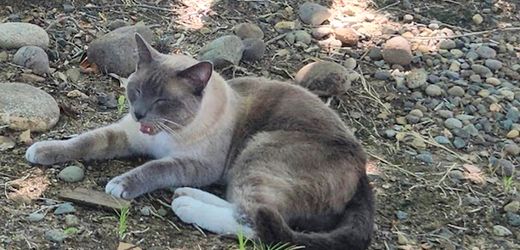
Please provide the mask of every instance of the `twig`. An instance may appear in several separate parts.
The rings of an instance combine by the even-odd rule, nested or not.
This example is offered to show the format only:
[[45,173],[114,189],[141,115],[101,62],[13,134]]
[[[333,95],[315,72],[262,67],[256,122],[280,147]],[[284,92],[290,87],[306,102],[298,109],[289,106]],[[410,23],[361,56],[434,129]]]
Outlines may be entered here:
[[408,170],[402,168],[397,165],[390,162],[385,159],[370,152],[368,152],[366,153],[373,157],[382,162],[399,170],[405,173],[413,176],[423,181],[426,181],[423,177],[419,176],[412,172]]
[[399,0],[397,1],[396,2],[383,7],[375,11],[375,13],[377,13],[389,8],[390,8],[397,5],[401,3],[401,1]]
[[452,164],[452,166],[448,169],[447,170],[443,176],[441,178],[437,184],[437,186],[440,186],[445,179],[453,168],[457,165],[456,164]]
[[283,38],[288,34],[286,33],[279,35],[267,41],[265,44],[268,45],[279,40]]

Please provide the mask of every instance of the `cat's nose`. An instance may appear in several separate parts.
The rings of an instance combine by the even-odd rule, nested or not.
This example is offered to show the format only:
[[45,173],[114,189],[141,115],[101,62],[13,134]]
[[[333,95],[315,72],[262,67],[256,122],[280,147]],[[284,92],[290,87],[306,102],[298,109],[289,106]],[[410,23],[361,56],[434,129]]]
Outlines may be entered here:
[[144,114],[138,112],[134,112],[134,114],[137,120],[141,120],[144,116]]

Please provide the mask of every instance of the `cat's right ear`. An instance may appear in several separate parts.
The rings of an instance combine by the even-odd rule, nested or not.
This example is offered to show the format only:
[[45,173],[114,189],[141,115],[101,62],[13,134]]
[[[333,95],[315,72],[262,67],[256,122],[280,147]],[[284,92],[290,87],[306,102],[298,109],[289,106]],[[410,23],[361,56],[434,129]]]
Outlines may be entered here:
[[135,37],[137,46],[138,54],[138,66],[151,63],[154,59],[158,57],[160,53],[153,48],[140,34],[136,33],[135,32]]

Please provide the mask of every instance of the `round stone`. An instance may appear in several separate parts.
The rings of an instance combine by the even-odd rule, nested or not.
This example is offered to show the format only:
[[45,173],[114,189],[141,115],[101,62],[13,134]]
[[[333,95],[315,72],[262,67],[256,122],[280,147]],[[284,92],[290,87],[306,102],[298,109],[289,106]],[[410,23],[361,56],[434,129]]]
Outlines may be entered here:
[[325,61],[320,62],[313,62],[301,68],[297,73],[295,77],[295,82],[304,87],[319,95],[324,96],[339,95],[345,93],[350,88],[352,79],[349,77],[353,73],[341,65],[333,62]]
[[439,47],[440,49],[449,50],[456,48],[456,44],[454,40],[450,39],[446,39],[448,40],[443,40],[439,43]]
[[429,96],[440,96],[442,93],[442,89],[438,86],[433,84],[431,85],[427,85],[429,86],[425,89],[425,93]]
[[249,38],[243,40],[244,49],[242,57],[242,59],[250,61],[260,60],[264,56],[266,48],[265,44],[262,40],[253,38]]
[[47,48],[49,44],[49,37],[46,31],[42,28],[36,25],[28,23],[14,22],[10,22],[1,24],[0,25],[0,48],[7,49],[16,49],[25,46],[31,46],[31,45],[40,47]]
[[238,36],[232,35],[227,35],[218,38],[212,41],[202,48],[199,52],[199,60],[206,60],[210,61],[218,68],[228,66],[229,64],[238,65],[242,57],[244,49],[244,44]]
[[484,65],[485,63],[485,66],[494,71],[501,69],[503,65],[502,62],[499,61],[494,59],[486,59]]
[[323,6],[316,3],[306,2],[300,6],[298,12],[299,16],[303,23],[312,25],[316,26],[321,24],[331,17],[332,13],[329,9]]
[[22,83],[0,83],[0,113],[0,124],[5,124],[9,126],[9,128],[16,130],[29,130],[38,132],[45,131],[53,127],[59,119],[60,111],[58,105],[53,97],[41,90],[32,86]]
[[62,180],[66,182],[70,182],[71,183],[81,181],[84,177],[84,169],[80,167],[76,166],[69,166],[60,171],[58,175],[58,177]]
[[236,25],[233,29],[236,35],[242,39],[253,38],[259,39],[263,39],[264,35],[263,31],[257,25],[249,23],[243,23]]
[[483,45],[477,48],[475,52],[482,58],[485,59],[495,58],[497,53],[496,52],[495,50],[487,46]]
[[479,25],[482,23],[484,19],[483,18],[480,14],[475,14],[472,18],[472,20],[474,24]]
[[13,57],[13,62],[18,65],[31,69],[34,73],[39,74],[46,74],[50,73],[50,70],[48,56],[44,50],[40,47],[36,46],[24,46],[17,51]]
[[459,119],[455,118],[449,118],[445,120],[444,125],[449,129],[462,128],[463,124],[462,123]]
[[410,44],[403,36],[397,36],[390,39],[385,43],[383,51],[383,57],[386,62],[392,64],[406,65],[410,64],[412,60],[412,56]]
[[340,28],[334,29],[335,38],[342,42],[343,45],[349,46],[353,46],[357,44],[359,39],[359,38],[355,30],[351,28],[345,27]]

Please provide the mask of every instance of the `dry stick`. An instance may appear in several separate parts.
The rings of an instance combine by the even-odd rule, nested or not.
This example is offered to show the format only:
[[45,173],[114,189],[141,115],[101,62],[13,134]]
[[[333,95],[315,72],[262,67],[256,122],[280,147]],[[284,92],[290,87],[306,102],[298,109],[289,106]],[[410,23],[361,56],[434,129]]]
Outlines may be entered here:
[[435,146],[444,150],[449,153],[450,153],[466,163],[472,164],[473,162],[469,160],[464,158],[460,155],[454,151],[434,141],[433,138],[430,137],[431,140],[427,140],[423,138],[421,134],[415,133],[418,135],[424,140],[424,142],[430,145]]
[[449,169],[448,168],[446,172],[442,177],[437,184],[437,186],[439,186],[440,188],[440,186],[445,179],[448,175],[451,170],[456,166],[456,164],[452,164],[452,165]]
[[423,177],[419,176],[412,172],[408,170],[402,168],[397,165],[390,162],[385,159],[370,152],[368,152],[366,153],[373,157],[382,162],[399,170],[405,173],[413,176],[423,181],[426,181]]
[[271,43],[275,42],[283,38],[288,34],[286,33],[279,35],[267,41],[265,44],[268,45]]
[[520,31],[520,27],[511,27],[507,28],[497,28],[489,30],[475,32],[471,32],[458,35],[445,36],[425,37],[414,37],[410,39],[417,40],[425,40],[444,39],[450,39],[463,37],[480,35],[487,34],[495,32],[514,31]]

